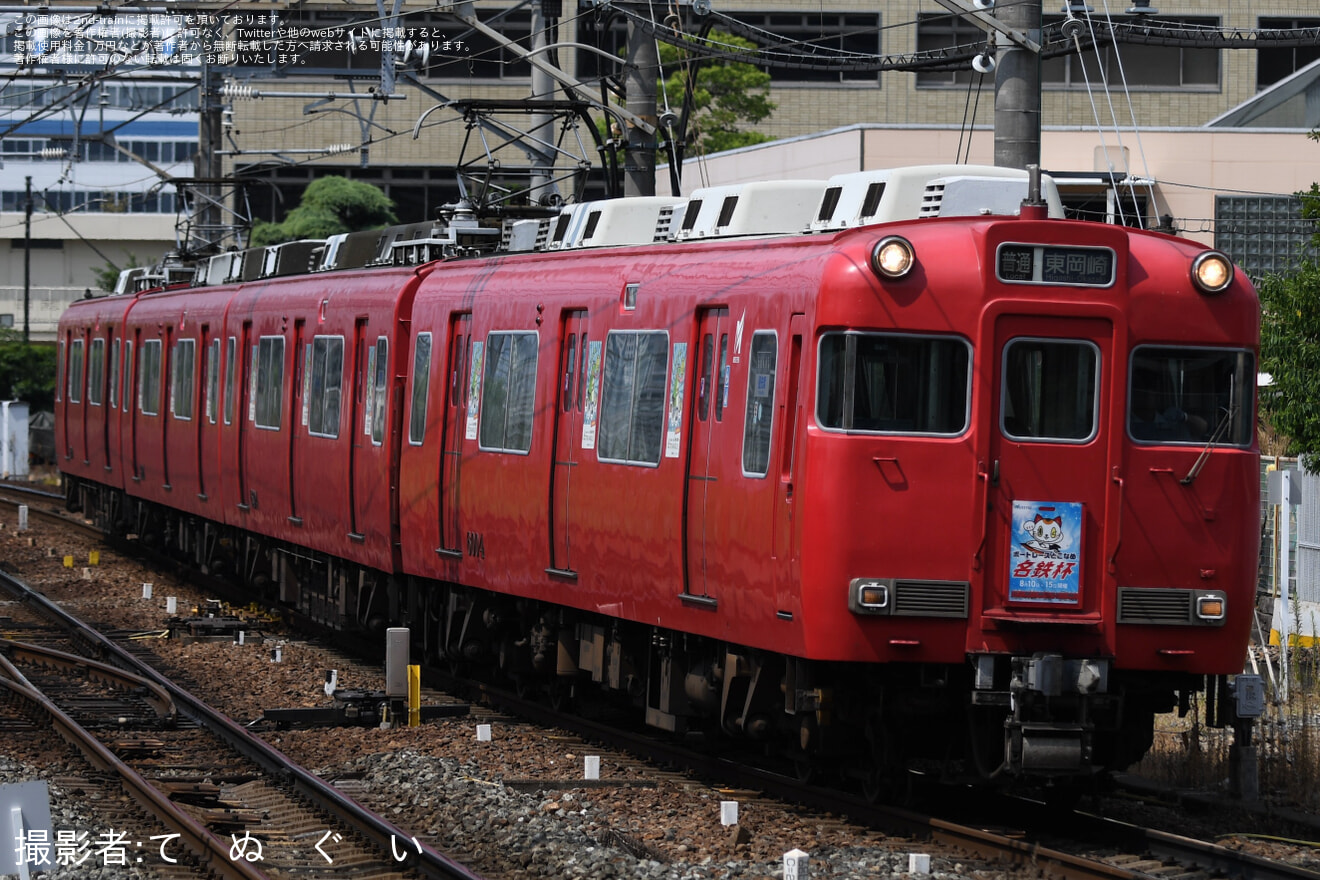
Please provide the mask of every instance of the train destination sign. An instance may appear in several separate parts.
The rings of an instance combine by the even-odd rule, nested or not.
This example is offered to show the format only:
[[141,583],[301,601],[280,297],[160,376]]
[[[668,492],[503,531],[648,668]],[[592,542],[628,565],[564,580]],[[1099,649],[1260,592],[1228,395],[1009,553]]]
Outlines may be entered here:
[[996,267],[999,280],[1006,283],[1104,287],[1112,285],[1115,279],[1115,254],[1110,248],[1061,246],[1006,243],[999,246]]

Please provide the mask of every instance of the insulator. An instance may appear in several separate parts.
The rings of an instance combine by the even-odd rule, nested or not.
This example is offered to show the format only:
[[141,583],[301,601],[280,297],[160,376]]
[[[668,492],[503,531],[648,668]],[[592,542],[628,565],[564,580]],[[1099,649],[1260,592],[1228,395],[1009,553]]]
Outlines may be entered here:
[[39,157],[43,159],[63,159],[67,157],[66,151],[61,148],[44,148],[39,151]]
[[221,97],[236,99],[245,99],[250,100],[255,98],[254,90],[251,86],[234,83],[225,83],[220,90]]
[[352,152],[358,149],[357,145],[348,143],[341,143],[332,145],[325,148],[324,153],[330,155]]

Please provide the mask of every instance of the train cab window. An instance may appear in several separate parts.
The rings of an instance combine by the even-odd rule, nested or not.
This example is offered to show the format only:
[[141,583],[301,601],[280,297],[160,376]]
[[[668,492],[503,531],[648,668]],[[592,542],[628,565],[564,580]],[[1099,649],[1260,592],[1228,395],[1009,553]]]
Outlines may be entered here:
[[1050,339],[1017,339],[1009,342],[1004,351],[1001,414],[1001,429],[1007,437],[1022,440],[1058,442],[1087,442],[1096,434],[1099,364],[1099,349],[1089,341],[1065,341]]
[[114,339],[111,345],[109,372],[109,407],[114,410],[119,404],[119,387],[121,371],[121,345],[120,340]]
[[765,476],[768,470],[774,402],[777,355],[777,336],[771,331],[761,331],[753,335],[750,351],[748,384],[744,428],[742,463],[744,476]]
[[84,377],[83,373],[84,365],[84,341],[80,339],[73,341],[70,347],[68,378],[68,399],[70,403],[76,404],[81,402]]
[[232,424],[235,410],[235,398],[234,394],[236,361],[236,337],[230,336],[226,342],[224,393],[224,413],[223,420],[226,425]]
[[479,448],[489,451],[523,453],[529,452],[531,443],[539,340],[536,332],[492,332],[487,337],[481,389]]
[[217,419],[220,384],[220,342],[218,338],[211,341],[205,354],[206,361],[205,366],[206,389],[205,406],[205,411],[207,419],[210,424],[215,424]]
[[371,435],[373,445],[383,445],[385,420],[387,398],[388,366],[388,338],[379,336],[374,351],[375,359],[371,403]]
[[259,429],[280,430],[282,422],[282,389],[284,366],[284,351],[285,339],[281,336],[263,336],[255,347],[256,363],[253,421]]
[[629,464],[657,465],[660,459],[664,426],[664,408],[667,400],[668,334],[663,331],[611,331],[606,338],[603,371],[598,451],[599,460]]
[[181,339],[176,342],[173,348],[171,367],[171,408],[174,418],[182,420],[192,420],[195,373],[195,358],[196,342],[192,339]]
[[138,397],[138,407],[142,414],[152,416],[158,415],[160,407],[161,340],[148,340],[142,343],[140,355]]
[[1252,441],[1254,404],[1252,392],[1256,369],[1253,354],[1248,351],[1141,346],[1133,351],[1129,373],[1128,432],[1137,443],[1166,444],[1188,443],[1202,445],[1212,442],[1234,446],[1249,446]]
[[429,379],[431,365],[432,333],[426,332],[418,334],[415,346],[412,381],[413,381],[410,411],[409,442],[413,445],[421,445],[425,437],[428,401]]
[[105,341],[99,338],[92,340],[88,360],[88,404],[95,406],[102,405],[104,381],[104,363]]
[[307,396],[309,434],[319,437],[337,438],[340,432],[344,341],[343,336],[315,336],[310,344],[310,365]]
[[971,351],[967,341],[955,337],[836,332],[823,335],[820,343],[816,411],[817,422],[825,429],[864,433],[887,433],[953,436],[963,433],[968,425]]

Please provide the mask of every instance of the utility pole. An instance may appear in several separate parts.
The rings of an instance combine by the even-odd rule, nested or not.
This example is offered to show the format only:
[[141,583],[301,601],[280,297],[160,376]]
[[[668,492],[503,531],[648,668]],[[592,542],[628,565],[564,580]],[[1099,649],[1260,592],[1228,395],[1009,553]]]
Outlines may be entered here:
[[[1006,43],[1001,46],[996,65],[996,79],[994,141],[994,164],[998,166],[1024,169],[1030,165],[1039,165],[1041,152],[1040,56],[1017,42],[1000,41]],[[1006,27],[1026,35],[1032,42],[1039,43],[1041,34],[1042,0],[1030,0],[1030,2],[1006,2],[995,6],[994,14]]]
[[[528,128],[533,140],[533,152],[542,159],[535,161],[529,187],[529,198],[531,205],[548,204],[556,191],[551,185],[554,175],[554,154],[552,146],[555,140],[555,133],[552,128],[554,117],[546,111],[538,111],[531,114]],[[552,22],[559,19],[559,10],[553,7],[563,5],[550,2],[533,3],[531,21],[533,51],[545,51],[551,42],[549,30]],[[534,65],[531,70],[531,96],[533,102],[554,100],[556,84],[548,72]]]
[[652,129],[651,134],[633,123],[628,123],[625,159],[624,196],[655,196],[656,151],[659,134],[657,128],[657,86],[659,71],[658,50],[655,39],[634,22],[628,23],[626,62],[626,107],[629,112],[647,123]]
[[24,312],[23,335],[25,345],[30,341],[30,306],[31,246],[31,223],[33,211],[32,190],[32,176],[26,176],[25,225],[24,270]]
[[223,174],[222,155],[223,109],[220,96],[222,79],[221,71],[210,60],[211,54],[220,43],[220,24],[211,23],[207,25],[200,84],[199,117],[199,150],[195,163],[195,172],[198,182],[193,208],[195,219],[191,240],[184,243],[185,249],[203,255],[219,252],[223,222],[220,183]]

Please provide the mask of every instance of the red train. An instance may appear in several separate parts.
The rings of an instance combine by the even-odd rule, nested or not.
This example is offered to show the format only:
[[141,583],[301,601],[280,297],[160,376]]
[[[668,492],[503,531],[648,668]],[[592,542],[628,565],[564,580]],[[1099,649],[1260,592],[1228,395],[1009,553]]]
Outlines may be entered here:
[[[487,227],[459,209],[438,222],[261,254],[224,255],[197,274],[207,286],[174,286],[76,302],[61,318],[57,444],[72,506],[324,621],[347,628],[411,626],[416,649],[564,696],[589,685],[638,709],[652,726],[748,738],[810,766],[833,761],[878,791],[893,767],[935,762],[984,776],[1080,778],[1137,761],[1151,744],[1153,719],[1241,671],[1254,601],[1259,495],[1254,392],[1260,316],[1256,292],[1224,255],[1169,235],[1059,218],[1049,181],[1030,190],[1024,173],[953,165],[708,190],[687,199],[639,199],[571,206],[556,219]],[[378,265],[336,269],[350,252]]]

